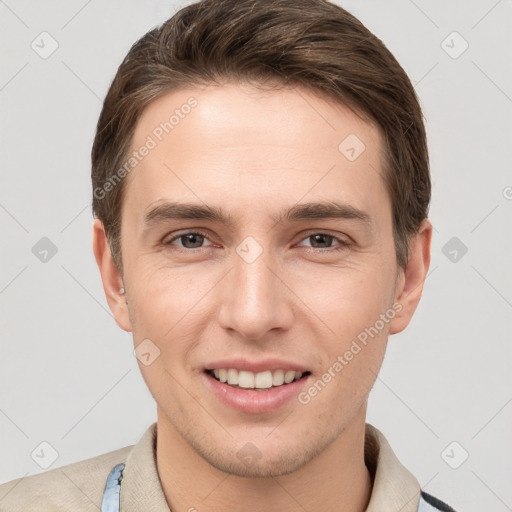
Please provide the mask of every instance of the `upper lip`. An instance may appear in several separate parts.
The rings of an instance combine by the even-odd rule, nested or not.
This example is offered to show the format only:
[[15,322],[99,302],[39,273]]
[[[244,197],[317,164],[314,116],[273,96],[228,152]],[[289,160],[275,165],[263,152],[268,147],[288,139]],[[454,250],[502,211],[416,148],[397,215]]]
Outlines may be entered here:
[[248,371],[255,373],[263,372],[268,370],[272,371],[279,370],[289,371],[291,370],[304,373],[309,370],[305,366],[300,364],[275,358],[256,361],[243,358],[233,358],[229,359],[224,359],[211,362],[205,366],[205,370],[224,369],[234,369]]

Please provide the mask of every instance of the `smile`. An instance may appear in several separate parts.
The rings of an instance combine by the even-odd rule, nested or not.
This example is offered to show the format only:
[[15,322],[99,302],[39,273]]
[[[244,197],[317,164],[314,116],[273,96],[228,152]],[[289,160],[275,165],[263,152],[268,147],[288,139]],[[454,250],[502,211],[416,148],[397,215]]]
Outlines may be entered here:
[[268,370],[256,373],[250,371],[233,369],[214,369],[206,371],[218,381],[229,385],[235,388],[244,389],[251,389],[264,391],[269,389],[286,385],[299,380],[304,376],[309,375],[310,372],[303,372],[291,370],[286,371],[282,369],[274,370]]

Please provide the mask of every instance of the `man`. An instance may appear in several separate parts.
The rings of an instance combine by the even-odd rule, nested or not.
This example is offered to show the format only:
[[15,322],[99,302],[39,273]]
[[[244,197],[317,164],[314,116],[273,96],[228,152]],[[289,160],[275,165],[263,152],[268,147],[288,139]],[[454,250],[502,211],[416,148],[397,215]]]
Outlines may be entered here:
[[389,335],[405,330],[419,302],[430,261],[431,224],[427,219],[430,191],[427,145],[420,107],[408,77],[383,44],[348,12],[325,0],[207,0],[188,6],[137,42],[123,61],[105,99],[92,152],[93,212],[93,246],[107,299],[119,327],[132,333],[142,374],[157,404],[157,422],[149,427],[139,444],[0,486],[1,510],[216,511],[414,511],[453,510],[441,501],[421,491],[416,478],[400,464],[381,432],[365,422],[367,399],[382,363]]

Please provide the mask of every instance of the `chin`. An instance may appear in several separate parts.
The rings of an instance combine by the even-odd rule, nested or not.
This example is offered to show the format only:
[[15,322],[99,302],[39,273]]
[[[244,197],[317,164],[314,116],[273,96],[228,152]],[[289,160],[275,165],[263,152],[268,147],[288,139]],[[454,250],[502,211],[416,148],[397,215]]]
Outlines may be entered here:
[[243,478],[260,478],[262,479],[279,477],[290,474],[300,469],[307,464],[308,460],[305,459],[303,453],[297,454],[301,456],[290,457],[289,453],[283,453],[281,457],[276,458],[275,455],[270,459],[262,454],[260,459],[246,460],[236,453],[229,457],[225,455],[221,457],[216,453],[214,457],[208,458],[203,457],[210,465],[223,472],[230,475]]

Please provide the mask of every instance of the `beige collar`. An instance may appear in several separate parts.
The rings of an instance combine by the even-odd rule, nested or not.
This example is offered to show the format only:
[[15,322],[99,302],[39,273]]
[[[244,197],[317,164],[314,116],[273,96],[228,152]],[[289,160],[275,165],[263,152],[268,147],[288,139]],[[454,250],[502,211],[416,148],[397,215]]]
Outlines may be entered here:
[[[373,485],[371,497],[366,512],[417,512],[420,493],[420,487],[415,477],[400,463],[383,434],[370,424],[366,424],[365,462],[373,478]],[[170,512],[163,492],[156,465],[156,445],[157,425],[155,421],[145,432],[128,456],[123,474],[120,498],[120,512],[145,512],[149,510],[156,512]]]
[[145,512],[149,511],[156,512],[170,512],[158,475],[156,463],[156,445],[157,425],[155,421],[145,432],[139,441],[133,448],[126,460],[121,486],[120,499],[120,512]]
[[365,462],[373,478],[373,484],[371,496],[366,512],[417,512],[421,489],[417,480],[400,462],[392,450],[384,435],[375,427],[367,423],[365,441]]

